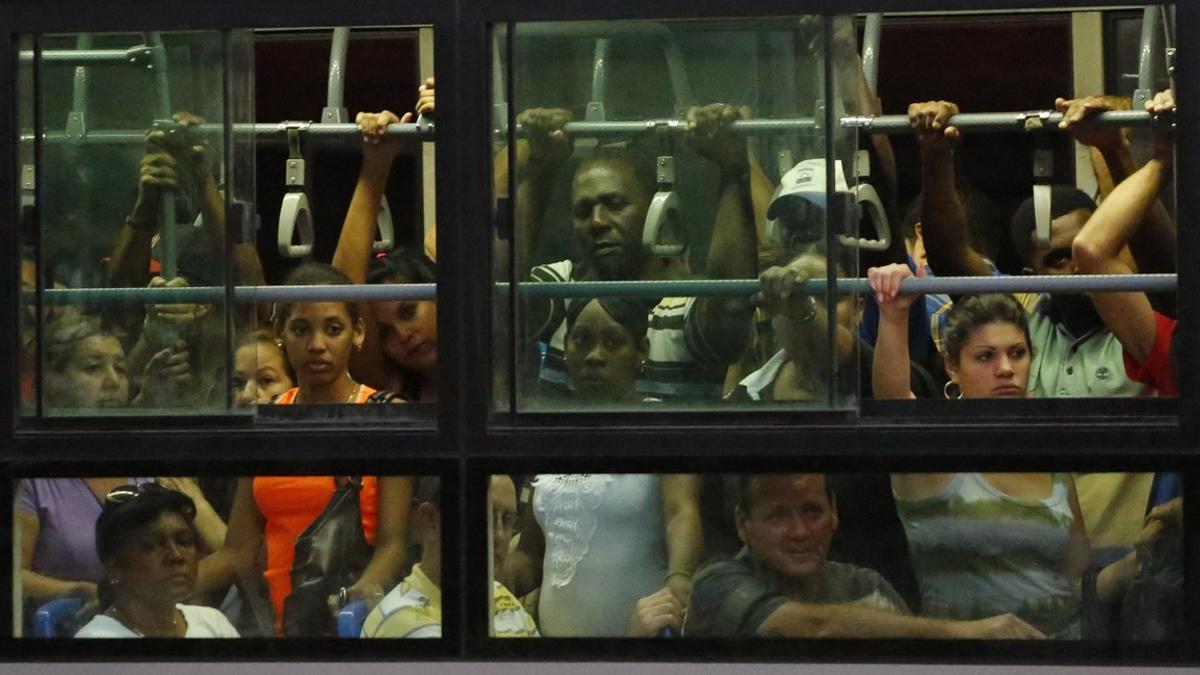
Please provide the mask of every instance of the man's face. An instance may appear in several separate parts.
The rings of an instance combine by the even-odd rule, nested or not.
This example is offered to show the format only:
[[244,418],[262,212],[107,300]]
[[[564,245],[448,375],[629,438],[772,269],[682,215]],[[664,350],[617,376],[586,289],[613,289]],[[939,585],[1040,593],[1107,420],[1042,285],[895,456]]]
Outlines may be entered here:
[[828,499],[824,474],[793,474],[773,476],[757,476],[750,484],[750,513],[744,513],[739,505],[736,514],[736,523],[739,536],[754,559],[785,577],[802,578],[817,573],[826,559],[834,532],[838,525],[836,506]]
[[633,169],[622,162],[600,161],[583,166],[575,176],[572,187],[572,213],[574,233],[586,258],[593,263],[601,279],[635,279],[639,275],[645,259],[641,242],[645,218],[651,195],[638,187]]
[[511,478],[506,475],[494,475],[491,479],[491,489],[490,494],[493,516],[493,547],[494,565],[497,572],[501,568],[507,555],[514,532],[517,515],[517,505],[515,487]]
[[1051,237],[1048,247],[1037,246],[1034,233],[1030,234],[1031,253],[1030,257],[1033,273],[1039,275],[1060,275],[1073,274],[1076,268],[1073,260],[1072,243],[1092,214],[1090,209],[1080,208],[1051,220]]

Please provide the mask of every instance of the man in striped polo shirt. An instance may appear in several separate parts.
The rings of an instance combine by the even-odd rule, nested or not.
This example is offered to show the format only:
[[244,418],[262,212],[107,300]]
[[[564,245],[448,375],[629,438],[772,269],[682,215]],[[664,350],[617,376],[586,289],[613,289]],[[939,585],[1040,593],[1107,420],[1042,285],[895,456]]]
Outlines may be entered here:
[[[531,268],[528,280],[540,282],[636,280],[653,281],[686,279],[692,276],[686,257],[657,256],[647,251],[642,242],[647,213],[654,197],[656,179],[650,163],[624,148],[600,148],[577,168],[571,184],[572,231],[581,253],[581,260],[563,260]],[[726,367],[742,353],[749,333],[751,307],[747,298],[698,298],[676,297],[647,302],[649,354],[637,387],[644,396],[667,399],[719,399]],[[752,168],[745,140],[729,132],[729,123],[746,116],[746,111],[730,105],[716,104],[691,109],[688,115],[688,142],[697,153],[715,163],[720,171],[717,205],[706,270],[707,278],[751,278],[757,275],[757,239],[751,205],[751,181],[755,183],[754,194],[770,195],[771,186],[761,171]],[[543,215],[556,174],[571,153],[572,142],[562,128],[572,118],[566,110],[536,109],[522,112],[519,122],[530,135],[516,146],[516,258],[519,264],[526,264],[543,231]],[[564,360],[566,307],[570,300],[532,301],[525,306],[524,343],[543,343],[545,354],[538,373],[539,392],[562,396],[569,395]],[[663,232],[674,240],[659,243],[681,243],[687,232]]]

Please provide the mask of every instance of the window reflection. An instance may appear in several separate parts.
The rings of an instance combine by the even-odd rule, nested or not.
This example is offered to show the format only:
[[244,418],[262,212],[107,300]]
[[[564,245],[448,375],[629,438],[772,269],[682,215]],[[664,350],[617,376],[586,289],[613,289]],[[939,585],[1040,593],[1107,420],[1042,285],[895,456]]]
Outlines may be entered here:
[[[433,77],[418,79],[407,72],[433,72],[418,49],[420,29],[336,29],[322,31],[133,33],[22,36],[21,67],[21,145],[21,267],[23,290],[21,375],[23,408],[29,415],[185,414],[252,411],[255,405],[382,401],[437,402],[436,229],[422,219],[422,202],[433,200],[433,176],[420,171],[436,114]],[[281,308],[304,313],[327,299],[347,311],[340,319],[350,346],[298,341],[295,325],[286,330]],[[269,76],[281,61],[325,60],[337,66],[296,75],[292,82],[312,80],[328,86],[329,102],[318,122],[302,121],[312,106]],[[262,289],[292,282],[305,286],[373,284],[382,288],[349,290],[344,297],[271,295]],[[399,65],[383,80],[373,73],[383,55]],[[310,381],[315,367],[338,375],[323,384]],[[33,120],[35,98],[40,99],[42,121]],[[343,221],[341,228],[313,227],[325,221]],[[313,276],[313,265],[324,265],[328,274]],[[238,287],[227,305],[227,281]],[[352,42],[356,59],[346,58]]]
[[[1180,639],[1184,630],[1182,607],[1165,589],[1182,590],[1182,496],[1177,474],[958,473],[954,474],[760,474],[752,475],[542,474],[524,477],[515,536],[502,527],[495,530],[497,598],[507,598],[508,588],[520,598],[542,635],[557,637],[805,637],[985,639]],[[492,497],[494,522],[504,522],[506,505]]]
[[[495,280],[517,282],[515,339],[499,341],[518,361],[498,382],[516,378],[515,401],[497,400],[497,409],[572,410],[702,408],[773,403],[837,409],[867,398],[1176,396],[1171,353],[1177,317],[1173,295],[1144,273],[1174,273],[1176,225],[1171,214],[1174,94],[1156,69],[1167,53],[1145,46],[1151,63],[1134,92],[1082,92],[1072,99],[1069,59],[1009,59],[1002,46],[1026,39],[1055,54],[1085,36],[1072,34],[1074,13],[1036,15],[877,21],[860,42],[855,16],[833,16],[828,46],[823,17],[704,24],[635,21],[515,24],[510,56],[513,98],[493,91],[516,121],[496,153],[495,190],[513,209],[514,232],[497,240]],[[995,290],[1020,274],[1044,277],[1015,295],[1027,359],[1012,382],[975,387],[954,335],[955,306]],[[634,388],[598,395],[577,363],[572,373],[567,320],[574,304],[611,298],[645,306],[647,332],[633,335],[634,352],[622,355],[590,348],[591,377],[626,378],[628,360],[640,360]],[[934,57],[932,45],[958,41],[987,50],[967,81],[961,69]],[[1020,86],[982,89],[974,85],[991,72]],[[885,76],[879,78],[879,29],[889,36]],[[993,350],[1019,360],[1015,345],[991,341]],[[1119,275],[1107,287],[1083,275]],[[1170,27],[1155,7],[1143,19]],[[959,287],[949,277],[986,277]],[[833,79],[826,88],[824,59],[830,59]],[[845,279],[834,292],[820,282]],[[569,56],[545,59],[552,48]]]

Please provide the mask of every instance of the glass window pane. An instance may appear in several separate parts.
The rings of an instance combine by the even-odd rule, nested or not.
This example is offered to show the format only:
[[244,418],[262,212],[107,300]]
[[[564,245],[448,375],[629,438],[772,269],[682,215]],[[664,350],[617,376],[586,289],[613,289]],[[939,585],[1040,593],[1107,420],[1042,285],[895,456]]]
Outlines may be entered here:
[[[556,23],[514,24],[508,68],[517,130],[506,137],[518,148],[511,159],[506,147],[497,153],[497,195],[513,193],[514,239],[498,243],[496,259],[513,265],[518,336],[497,349],[499,367],[506,363],[503,352],[515,347],[516,365],[496,379],[514,378],[518,410],[658,410],[722,406],[723,397],[747,405],[785,401],[818,409],[852,407],[859,396],[854,295],[825,294],[826,279],[858,274],[857,215],[846,200],[857,184],[855,134],[824,121],[825,48],[820,17],[776,21]],[[860,112],[852,54],[831,68],[838,116]],[[772,285],[773,296],[754,298],[760,275]],[[790,290],[811,277],[815,282],[802,293]],[[509,281],[509,268],[496,270],[498,282]],[[635,292],[614,282],[638,282]],[[834,174],[826,189],[826,165]],[[496,408],[508,406],[501,392]]]
[[[37,148],[37,194],[41,196],[32,244],[23,251],[36,271],[41,311],[40,363],[30,363],[40,410],[44,415],[149,414],[188,414],[227,410],[229,403],[226,364],[230,337],[225,300],[226,267],[224,190],[236,192],[240,186],[225,182],[224,164],[235,162],[224,142],[223,126],[229,111],[238,112],[237,106],[226,106],[225,82],[249,76],[225,69],[226,35],[212,31],[179,33],[36,35],[24,57],[36,71],[36,128],[45,130],[37,144],[31,135],[23,137],[22,147]],[[191,287],[171,299],[153,291],[158,288]],[[253,170],[233,177],[253,179]]]
[[377,629],[381,623],[394,627],[406,622],[423,637],[440,637],[440,559],[429,532],[441,529],[437,478],[428,476],[287,476],[237,477],[79,477],[27,478],[17,481],[13,546],[20,552],[20,570],[14,575],[15,635],[27,637],[156,637],[223,638],[240,637],[359,638],[365,626],[370,637],[410,637]]
[[1187,633],[1182,604],[1169,596],[1184,587],[1181,474],[1157,473],[735,474],[548,474],[491,476],[489,507],[494,589],[493,637],[800,638],[1081,639],[1111,641],[1182,640]]
[[[311,30],[26,36],[22,50],[21,85],[31,93],[21,107],[22,199],[22,277],[28,288],[23,316],[22,408],[28,416],[252,413],[257,407],[263,419],[313,417],[308,408],[277,408],[270,403],[351,403],[399,401],[413,405],[369,413],[430,424],[437,395],[436,228],[434,215],[432,29],[333,28]],[[304,64],[287,79],[275,75],[287,64]],[[366,414],[355,406],[334,416]],[[32,209],[37,195],[44,196],[44,209]]]

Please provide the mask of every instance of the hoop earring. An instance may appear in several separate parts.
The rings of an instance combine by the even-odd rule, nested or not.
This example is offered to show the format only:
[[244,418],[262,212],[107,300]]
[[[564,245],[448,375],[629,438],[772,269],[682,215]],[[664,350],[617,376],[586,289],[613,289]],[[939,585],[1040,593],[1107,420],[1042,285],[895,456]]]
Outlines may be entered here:
[[951,380],[945,384],[943,389],[944,397],[947,399],[955,400],[963,398],[963,394],[957,381]]

